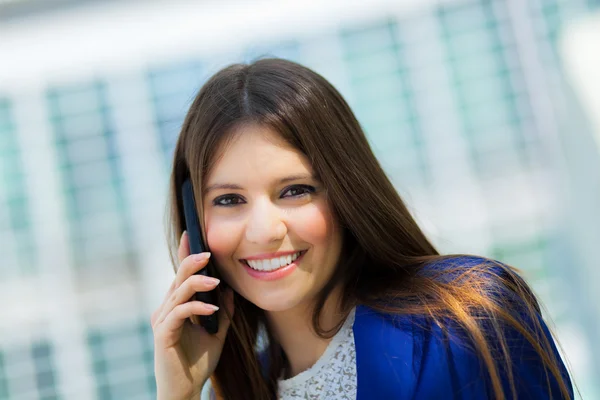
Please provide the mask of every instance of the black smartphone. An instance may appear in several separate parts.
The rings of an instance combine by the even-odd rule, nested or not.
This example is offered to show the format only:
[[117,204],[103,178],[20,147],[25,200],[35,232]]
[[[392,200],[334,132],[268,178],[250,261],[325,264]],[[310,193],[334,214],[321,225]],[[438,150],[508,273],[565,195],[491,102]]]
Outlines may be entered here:
[[[182,194],[185,223],[185,229],[188,235],[190,251],[190,254],[197,254],[208,250],[207,246],[203,243],[192,185],[189,178],[184,181],[181,190]],[[217,333],[218,329],[218,311],[211,315],[199,317],[199,323],[208,333],[213,334]],[[218,287],[208,292],[197,292],[194,297],[195,300],[211,304],[218,305]],[[215,276],[216,272],[211,261],[209,261],[208,265],[196,273],[206,276]]]

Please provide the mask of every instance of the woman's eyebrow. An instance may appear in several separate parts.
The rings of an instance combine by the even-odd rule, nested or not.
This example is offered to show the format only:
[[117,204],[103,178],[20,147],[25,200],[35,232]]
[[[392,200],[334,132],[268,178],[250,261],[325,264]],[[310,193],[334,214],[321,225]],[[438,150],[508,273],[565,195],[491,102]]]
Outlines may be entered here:
[[[213,190],[219,189],[238,190],[242,190],[243,188],[237,184],[225,183],[216,183],[207,187],[205,191],[207,193]],[[296,175],[292,175],[281,178],[275,183],[280,184],[292,181],[300,180],[304,179],[315,180],[315,176],[308,174],[298,174]]]
[[291,181],[306,179],[311,180],[315,180],[314,176],[310,174],[299,174],[295,175],[291,175],[283,178],[278,181],[279,184],[284,183]]
[[240,186],[235,184],[223,184],[217,183],[207,187],[205,190],[207,192],[218,189],[239,190],[244,189]]

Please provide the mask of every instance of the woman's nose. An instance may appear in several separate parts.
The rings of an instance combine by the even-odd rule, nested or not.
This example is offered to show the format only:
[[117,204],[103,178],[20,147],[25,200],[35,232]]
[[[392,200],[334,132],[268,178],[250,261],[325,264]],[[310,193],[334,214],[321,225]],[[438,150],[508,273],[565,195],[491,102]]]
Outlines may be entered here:
[[287,233],[287,228],[281,216],[281,210],[269,200],[256,201],[251,209],[246,228],[246,239],[250,242],[258,244],[268,244],[273,242],[282,240]]

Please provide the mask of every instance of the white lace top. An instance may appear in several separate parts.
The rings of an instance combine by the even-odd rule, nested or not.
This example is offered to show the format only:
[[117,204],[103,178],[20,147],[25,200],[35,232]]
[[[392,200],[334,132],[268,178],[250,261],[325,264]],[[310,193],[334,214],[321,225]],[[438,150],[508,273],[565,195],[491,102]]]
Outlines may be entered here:
[[340,400],[355,400],[357,392],[356,358],[353,328],[355,310],[352,310],[339,332],[334,336],[323,354],[311,368],[291,378],[278,381],[278,398],[282,400],[317,399]]

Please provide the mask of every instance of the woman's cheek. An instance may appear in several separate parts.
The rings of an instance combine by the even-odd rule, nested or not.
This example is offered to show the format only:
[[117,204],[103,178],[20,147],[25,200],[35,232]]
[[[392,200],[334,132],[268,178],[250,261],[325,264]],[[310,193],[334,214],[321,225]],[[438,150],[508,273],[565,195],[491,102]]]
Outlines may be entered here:
[[211,258],[221,267],[227,268],[231,264],[239,243],[238,232],[236,232],[240,229],[233,224],[222,221],[208,219],[206,221],[206,235],[209,248],[211,252]]
[[303,207],[301,212],[295,213],[293,220],[293,231],[305,241],[315,245],[322,241],[327,240],[330,235],[333,231],[334,226],[331,213],[330,213],[326,204],[318,203],[314,203],[309,206]]

